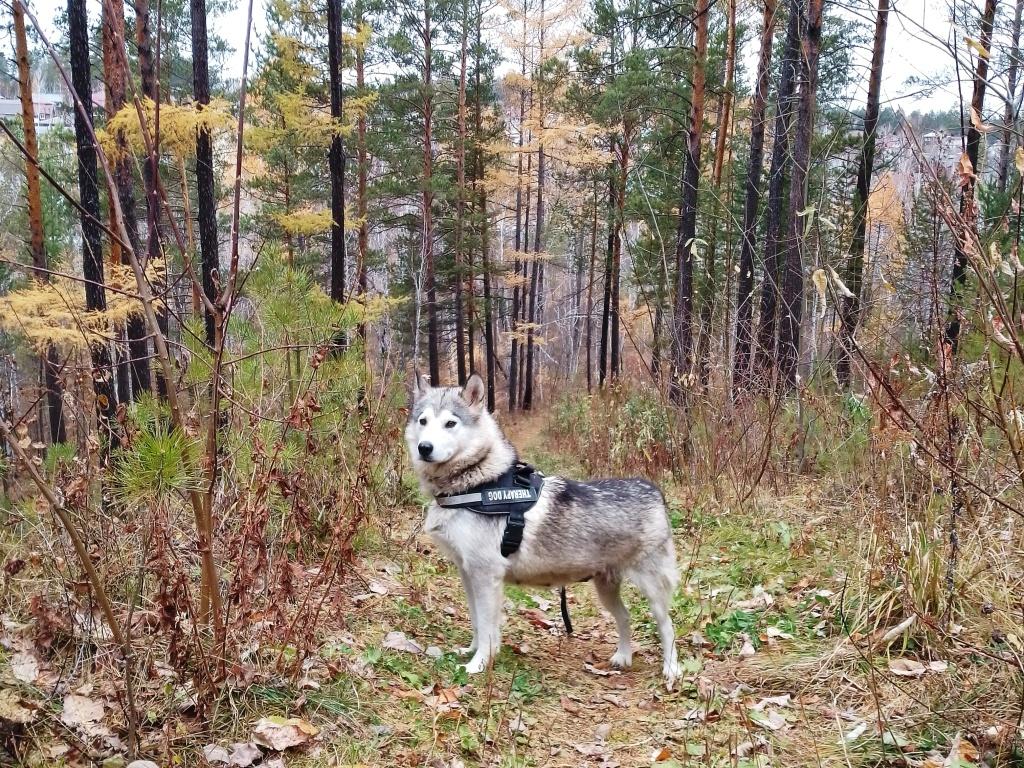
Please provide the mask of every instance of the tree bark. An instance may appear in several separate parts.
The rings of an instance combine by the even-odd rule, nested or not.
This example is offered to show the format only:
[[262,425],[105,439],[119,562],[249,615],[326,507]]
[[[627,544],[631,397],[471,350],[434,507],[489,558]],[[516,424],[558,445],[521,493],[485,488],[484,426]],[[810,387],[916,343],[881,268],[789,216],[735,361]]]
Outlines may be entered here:
[[[614,170],[609,167],[608,192],[608,226],[605,265],[604,294],[602,311],[598,379],[599,388],[603,388],[608,377],[608,365],[613,294],[614,238],[614,231],[613,220],[617,206],[616,200],[617,194],[617,189]],[[612,142],[613,154],[615,142],[613,137]]]
[[[466,108],[468,25],[468,1],[462,0],[462,24],[460,36],[460,63],[457,105],[456,198],[454,257],[455,265],[454,288],[454,302],[456,345],[457,373],[459,385],[463,386],[467,380],[466,343],[466,324],[463,310],[464,274],[464,235],[466,202],[466,143],[467,139]],[[473,369],[473,362],[470,358],[469,368]]]
[[682,402],[683,380],[692,371],[693,313],[693,259],[695,243],[703,124],[709,17],[709,0],[698,0],[695,11],[696,17],[695,49],[692,80],[693,84],[688,136],[683,172],[679,223],[677,231],[676,254],[677,275],[674,314],[674,342],[673,371],[670,392],[674,402]]
[[[125,106],[127,99],[126,81],[129,73],[125,49],[125,24],[123,0],[105,0],[102,5],[103,27],[102,40],[106,95],[105,107],[108,117],[112,117]],[[130,317],[126,324],[129,357],[130,387],[122,389],[122,393],[130,389],[130,399],[134,400],[151,387],[149,342],[142,313]],[[112,169],[114,175],[124,223],[132,248],[138,253],[142,253],[142,244],[139,236],[132,174],[124,141],[120,138],[121,152]],[[130,258],[115,241],[112,245],[112,261],[126,266],[130,265]]]
[[780,69],[771,164],[769,172],[764,270],[756,348],[754,354],[754,369],[755,385],[763,391],[771,387],[776,361],[776,340],[781,269],[780,253],[789,229],[787,218],[788,208],[784,203],[784,191],[791,159],[789,152],[789,133],[796,105],[794,97],[799,66],[801,0],[791,0],[787,28]]
[[424,51],[423,74],[423,115],[424,119],[423,154],[422,235],[422,248],[427,306],[428,337],[427,341],[429,373],[432,385],[438,385],[440,379],[439,360],[439,336],[435,279],[434,248],[434,239],[432,215],[433,198],[432,183],[433,102],[431,1],[424,0],[423,11],[423,39]]
[[[30,158],[25,162],[26,186],[26,200],[28,209],[30,250],[36,279],[42,282],[49,282],[48,261],[45,246],[45,238],[38,159],[38,150],[24,10],[21,0],[13,0],[12,8],[19,90],[26,151]],[[66,430],[63,417],[62,385],[60,379],[60,360],[56,347],[50,344],[40,359],[43,383],[46,392],[47,418],[51,445],[66,441]]]
[[[365,111],[360,110],[356,122],[358,172],[357,185],[357,215],[359,219],[359,226],[357,234],[357,250],[356,283],[359,296],[365,299],[368,288],[368,261],[369,238],[368,211],[368,180],[369,162],[367,144],[367,121]],[[365,49],[360,44],[356,49],[355,57],[357,93],[361,96],[365,94]],[[364,26],[363,5],[361,0],[356,5],[356,20],[357,28]],[[361,321],[358,327],[358,335],[365,345],[366,337],[366,323]]]
[[1010,60],[1007,78],[1007,90],[1005,98],[1002,143],[1000,149],[997,182],[998,189],[1003,195],[1006,191],[1009,175],[1009,164],[1011,145],[1015,133],[1017,80],[1019,71],[1020,57],[1020,51],[1019,47],[1021,28],[1022,10],[1024,10],[1024,0],[1017,0],[1015,8],[1011,32]]
[[[966,155],[970,165],[970,173],[960,180],[962,187],[961,191],[960,214],[965,231],[954,233],[954,259],[950,287],[950,301],[944,339],[954,356],[957,350],[962,326],[962,306],[964,289],[966,285],[969,264],[967,252],[968,241],[976,229],[977,205],[975,200],[981,133],[972,120],[968,125],[966,141]],[[978,57],[973,85],[971,105],[973,114],[982,115],[987,81],[989,60],[987,55]],[[981,20],[980,44],[987,52],[991,50],[992,34],[998,0],[986,0]]]
[[[144,259],[161,259],[160,230],[160,199],[158,187],[159,159],[158,135],[159,131],[159,103],[160,99],[157,60],[154,50],[151,22],[151,8],[149,0],[135,0],[136,39],[142,95],[155,103],[157,120],[153,128],[153,140],[142,168],[142,173],[147,215],[147,236]],[[166,400],[169,383],[164,380],[162,366],[156,366],[156,387],[159,395]],[[168,333],[167,309],[164,304],[157,311],[158,326],[165,337]],[[154,286],[159,293],[162,286]]]
[[792,229],[785,251],[782,293],[782,310],[779,327],[779,385],[790,391],[796,384],[800,354],[800,338],[804,293],[804,274],[803,265],[806,249],[807,217],[801,215],[807,205],[807,184],[813,135],[822,27],[823,0],[808,0],[807,19],[801,44],[802,78],[793,154],[793,169],[790,187],[789,214]]
[[[196,167],[197,201],[202,283],[204,292],[209,300],[215,304],[217,300],[217,276],[219,272],[219,248],[216,215],[216,203],[212,137],[210,130],[201,127],[197,132]],[[194,99],[200,109],[210,104],[206,4],[206,0],[190,0],[192,44]],[[215,341],[215,319],[211,313],[205,312],[205,328],[207,344],[213,348]]]
[[735,347],[734,355],[733,386],[734,398],[749,389],[753,322],[754,263],[764,146],[768,92],[770,84],[772,51],[777,7],[777,0],[765,0],[760,45],[756,86],[751,109],[751,132],[745,191],[742,240],[737,283]]
[[[80,197],[84,278],[87,310],[106,311],[99,193],[97,181],[97,152],[91,137],[92,100],[90,56],[88,37],[88,21],[85,0],[68,0],[69,54],[73,86],[83,110],[74,109],[74,118]],[[92,373],[100,435],[108,447],[113,448],[119,443],[115,427],[116,398],[112,382],[111,359],[107,345],[94,343],[91,347]]]
[[862,303],[863,267],[866,236],[868,205],[872,180],[881,85],[889,9],[889,0],[878,0],[869,80],[863,130],[863,141],[859,157],[852,223],[853,234],[844,272],[844,283],[853,295],[842,299],[840,310],[840,341],[836,366],[836,373],[840,386],[845,388],[850,385],[853,348],[853,338],[860,321]]
[[475,146],[474,153],[476,169],[475,178],[477,196],[479,208],[477,214],[480,225],[481,264],[484,299],[484,332],[487,405],[489,411],[493,412],[496,406],[495,375],[496,352],[494,341],[495,333],[492,300],[489,231],[489,221],[485,180],[485,159],[483,125],[481,72],[483,64],[482,20],[483,14],[482,0],[477,0],[476,7],[475,76]]
[[[545,213],[545,184],[546,162],[544,124],[544,84],[542,74],[539,88],[538,131],[538,167],[537,198],[534,233],[533,260],[531,272],[531,292],[529,306],[530,315],[527,333],[526,374],[524,385],[523,410],[531,410],[533,405],[535,379],[535,327],[538,323],[537,307],[538,303],[538,282],[542,281],[544,217]],[[543,29],[544,9],[544,2],[541,0],[540,65],[538,72],[542,73],[544,58],[544,33]]]
[[585,352],[587,390],[588,394],[592,392],[592,373],[593,369],[592,358],[593,302],[593,293],[595,277],[596,245],[597,238],[598,206],[598,182],[595,177],[593,185],[593,205],[591,226],[590,251],[587,285],[587,301],[585,335],[586,354]]
[[[344,108],[344,98],[341,67],[342,57],[342,15],[341,0],[327,0],[328,38],[328,59],[330,102],[330,114],[334,131],[331,141],[328,160],[330,173],[331,205],[332,220],[331,231],[331,271],[330,298],[336,302],[344,302],[346,293],[345,195],[344,189],[346,161],[343,139],[340,131]],[[345,340],[343,332],[338,340],[344,347]]]

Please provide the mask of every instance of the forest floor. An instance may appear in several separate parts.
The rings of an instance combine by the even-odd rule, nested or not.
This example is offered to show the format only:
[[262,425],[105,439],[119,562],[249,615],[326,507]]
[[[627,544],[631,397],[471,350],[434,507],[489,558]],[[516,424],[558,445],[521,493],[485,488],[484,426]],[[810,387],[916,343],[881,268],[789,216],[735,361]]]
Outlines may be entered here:
[[[644,602],[631,588],[625,596],[634,618],[634,666],[620,674],[606,664],[615,644],[614,622],[600,608],[588,584],[569,589],[574,635],[565,636],[555,590],[507,588],[505,645],[490,675],[467,678],[453,649],[468,644],[470,625],[457,573],[418,532],[420,511],[411,508],[400,530],[368,541],[344,590],[352,609],[330,619],[320,651],[298,683],[251,685],[221,709],[213,728],[199,733],[182,724],[172,739],[194,757],[179,764],[204,766],[203,745],[214,766],[252,739],[253,724],[263,716],[298,716],[318,732],[302,746],[263,756],[263,765],[317,768],[324,766],[707,766],[972,765],[977,756],[966,734],[962,740],[933,705],[953,694],[966,707],[993,686],[983,669],[964,660],[902,658],[864,650],[872,645],[844,632],[843,598],[856,556],[858,528],[849,517],[847,499],[819,482],[782,497],[765,492],[739,512],[726,508],[684,509],[680,487],[667,487],[683,577],[673,612],[685,677],[672,693],[663,688],[656,636]],[[549,472],[580,473],[573,459],[547,450],[542,417],[514,424],[510,432],[524,457]],[[14,657],[0,652],[0,684],[9,677]],[[259,764],[242,749],[233,765]],[[35,765],[62,764],[35,758]]]

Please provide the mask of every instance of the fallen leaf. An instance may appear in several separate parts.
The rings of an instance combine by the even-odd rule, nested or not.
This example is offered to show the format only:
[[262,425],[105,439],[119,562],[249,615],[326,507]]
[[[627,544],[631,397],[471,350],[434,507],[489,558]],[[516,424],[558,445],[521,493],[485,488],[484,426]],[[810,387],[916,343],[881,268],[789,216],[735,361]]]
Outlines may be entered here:
[[510,733],[517,734],[527,734],[529,730],[528,726],[523,717],[521,711],[508,721],[508,729]]
[[571,714],[578,714],[581,710],[581,706],[573,701],[564,694],[560,696],[560,703],[563,710]]
[[748,658],[755,655],[756,651],[752,643],[749,639],[745,639],[739,653],[740,658]]
[[670,749],[664,746],[654,750],[650,758],[651,762],[662,762],[671,758],[672,754]]
[[253,728],[253,741],[257,744],[276,751],[281,751],[305,743],[318,732],[315,726],[300,718],[265,717],[260,719]]
[[948,668],[948,662],[941,660],[934,660],[928,663],[928,670],[934,672],[945,672]]
[[611,723],[601,723],[595,730],[595,736],[598,741],[605,742],[610,734],[612,729]]
[[230,753],[223,747],[216,744],[208,744],[203,747],[203,753],[207,762],[211,763],[220,763],[227,764],[230,759]]
[[11,659],[11,666],[14,677],[21,682],[28,684],[34,683],[37,679],[39,675],[39,663],[36,657],[29,652],[21,651],[14,654]]
[[135,760],[127,764],[126,768],[161,768],[158,764],[152,761],[148,760],[143,760]]
[[232,751],[229,758],[228,765],[240,768],[247,768],[262,759],[263,755],[256,743],[250,742],[238,742],[233,744]]
[[918,661],[901,657],[890,660],[889,669],[892,674],[903,677],[919,677],[925,674],[927,670],[924,664]]
[[553,621],[545,615],[543,611],[538,608],[529,608],[522,611],[522,615],[527,618],[530,624],[541,629],[550,629],[555,626]]
[[34,718],[33,713],[28,709],[22,705],[18,697],[12,689],[0,689],[0,721],[4,721],[24,724],[31,722]]
[[585,661],[584,666],[585,670],[595,675],[603,677],[612,676],[621,674],[621,670],[609,669],[603,669]]
[[750,719],[756,724],[766,729],[773,731],[779,731],[787,726],[787,722],[784,716],[774,710],[770,710],[763,712],[753,712]]
[[573,743],[573,748],[582,755],[590,757],[598,757],[607,754],[607,747],[603,744],[593,742]]
[[762,699],[758,702],[748,708],[752,711],[763,711],[767,706],[786,707],[791,706],[792,702],[790,693],[776,696],[768,697]]
[[852,742],[856,740],[864,734],[868,727],[866,722],[862,720],[859,722],[843,736],[843,740],[847,742]]
[[766,636],[771,639],[778,639],[791,640],[793,635],[775,626],[771,626],[766,629]]
[[407,637],[404,632],[396,631],[392,631],[387,634],[383,642],[383,648],[416,654],[423,653],[423,648],[413,640]]
[[87,696],[76,694],[68,694],[64,699],[61,717],[61,721],[67,725],[90,725],[102,719],[104,712],[103,703]]

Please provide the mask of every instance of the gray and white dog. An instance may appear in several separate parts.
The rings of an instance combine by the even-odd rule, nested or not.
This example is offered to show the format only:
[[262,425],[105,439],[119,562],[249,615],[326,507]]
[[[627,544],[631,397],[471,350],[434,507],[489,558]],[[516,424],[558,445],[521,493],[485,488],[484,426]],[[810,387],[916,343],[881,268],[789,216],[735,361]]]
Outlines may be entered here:
[[[619,669],[631,666],[630,615],[620,596],[620,586],[625,579],[637,586],[647,599],[659,632],[663,654],[663,677],[670,690],[680,674],[669,610],[678,580],[674,545],[663,496],[658,487],[643,479],[609,479],[581,482],[555,476],[546,477],[537,502],[526,514],[526,525],[520,549],[506,558],[499,552],[506,518],[480,514],[471,510],[430,504],[424,530],[458,568],[467,596],[473,632],[472,644],[461,652],[474,655],[464,668],[471,674],[485,670],[500,648],[504,583],[538,586],[559,586],[592,579],[598,598],[616,621],[619,643],[610,663]],[[433,497],[458,494],[498,478],[517,461],[517,453],[485,406],[485,386],[479,376],[473,374],[463,389],[436,387],[414,370],[410,388],[410,412],[405,435],[413,467],[425,492]]]

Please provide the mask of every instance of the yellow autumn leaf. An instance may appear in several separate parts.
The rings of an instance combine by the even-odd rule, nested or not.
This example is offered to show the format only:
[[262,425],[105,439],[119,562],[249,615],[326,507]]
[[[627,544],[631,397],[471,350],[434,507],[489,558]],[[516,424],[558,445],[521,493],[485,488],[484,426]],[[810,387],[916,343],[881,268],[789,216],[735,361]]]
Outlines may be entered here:
[[987,49],[977,41],[969,37],[965,37],[964,40],[967,46],[973,50],[982,58],[988,59],[990,55]]
[[1020,174],[1024,175],[1024,148],[1018,147],[1015,153],[1014,163],[1016,168]]

